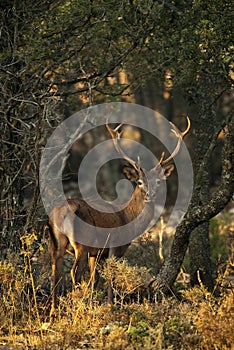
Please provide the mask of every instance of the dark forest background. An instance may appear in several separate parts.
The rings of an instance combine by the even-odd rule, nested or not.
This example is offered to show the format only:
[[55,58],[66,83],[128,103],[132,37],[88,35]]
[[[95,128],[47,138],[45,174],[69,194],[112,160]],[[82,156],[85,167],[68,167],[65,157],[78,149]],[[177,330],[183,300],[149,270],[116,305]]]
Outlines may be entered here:
[[[40,256],[40,250],[46,249],[47,235],[45,226],[47,219],[40,197],[39,186],[39,170],[41,153],[49,136],[62,121],[73,113],[99,103],[114,101],[132,102],[157,110],[181,129],[185,127],[185,116],[190,116],[192,127],[186,142],[192,158],[194,170],[194,189],[190,205],[182,223],[178,226],[169,251],[153,284],[154,295],[160,295],[172,288],[181,268],[186,252],[189,252],[189,266],[190,284],[194,286],[202,283],[210,292],[214,289],[217,267],[212,261],[212,252],[210,248],[210,220],[225,209],[230,222],[233,212],[232,198],[234,190],[233,175],[234,119],[233,114],[233,81],[232,4],[228,1],[151,1],[132,0],[126,1],[61,0],[57,1],[2,0],[0,6],[0,118],[1,130],[0,143],[1,147],[0,180],[1,192],[0,207],[0,257],[2,261],[7,261],[21,252],[23,246],[32,258]],[[73,147],[73,157],[79,162],[99,137],[108,137],[104,130],[97,129]],[[110,167],[104,168],[99,186],[104,192],[107,183],[114,180],[108,174]],[[72,191],[74,179],[67,169],[65,184],[67,191]],[[173,189],[176,185],[173,180],[168,187],[173,200]],[[139,130],[133,130],[131,138],[139,138]],[[29,245],[24,237],[33,237],[37,237]],[[146,143],[151,141],[141,134]],[[155,153],[162,150],[155,148]],[[151,148],[155,147],[152,140]],[[168,199],[168,209],[171,203]]]

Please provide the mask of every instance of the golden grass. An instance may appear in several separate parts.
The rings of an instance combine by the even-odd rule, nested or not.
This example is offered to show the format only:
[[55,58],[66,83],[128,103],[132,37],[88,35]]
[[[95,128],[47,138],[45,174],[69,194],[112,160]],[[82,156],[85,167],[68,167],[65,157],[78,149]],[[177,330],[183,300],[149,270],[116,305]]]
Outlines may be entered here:
[[[97,269],[104,280],[98,291],[92,289],[89,283],[84,282],[74,291],[60,297],[60,302],[54,322],[50,322],[48,297],[42,298],[42,293],[49,281],[50,271],[44,268],[38,269],[38,262],[34,261],[29,253],[37,238],[34,233],[22,237],[22,251],[19,257],[10,254],[7,260],[0,263],[0,350],[21,349],[68,349],[133,350],[147,349],[210,350],[223,350],[234,349],[234,321],[233,248],[232,243],[227,246],[228,258],[221,268],[217,279],[215,293],[210,293],[201,285],[192,289],[185,286],[182,293],[182,300],[178,300],[175,296],[163,299],[161,303],[156,303],[148,286],[150,272],[144,267],[132,266],[124,259],[120,260],[112,259]],[[106,303],[106,281],[111,281],[114,290],[115,300],[113,307]],[[47,259],[47,251],[40,251],[40,264]],[[225,225],[225,229],[222,234],[231,236]]]

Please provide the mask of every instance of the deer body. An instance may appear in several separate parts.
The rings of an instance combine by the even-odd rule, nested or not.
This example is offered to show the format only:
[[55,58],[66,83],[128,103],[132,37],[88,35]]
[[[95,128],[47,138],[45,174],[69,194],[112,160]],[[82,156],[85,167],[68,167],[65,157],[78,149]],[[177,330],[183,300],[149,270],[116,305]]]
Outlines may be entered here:
[[[57,292],[60,276],[60,272],[66,250],[72,251],[75,257],[71,272],[72,281],[74,286],[81,282],[81,277],[89,261],[91,278],[94,279],[95,266],[97,257],[101,258],[105,258],[113,256],[120,258],[124,255],[129,245],[101,249],[83,245],[68,238],[69,233],[64,234],[64,224],[68,218],[69,212],[66,205],[61,204],[61,206],[55,207],[52,211],[49,222],[50,240],[50,249],[52,264],[52,301],[53,309],[57,307]],[[154,211],[154,207],[153,202],[146,203],[146,208],[141,207],[143,202],[138,186],[136,188],[126,209],[121,211],[117,211],[113,213],[105,213],[99,212],[88,206],[86,202],[79,198],[71,199],[67,200],[71,210],[78,216],[86,218],[86,222],[92,225],[94,222],[96,226],[113,228],[127,224],[136,218],[136,216],[141,215],[143,208],[147,214],[140,221],[141,225],[136,228],[142,234],[149,224],[153,217]],[[108,300],[111,304],[112,292],[108,288]],[[76,230],[82,231],[82,223],[80,227],[76,227]],[[75,228],[71,225],[71,230]]]
[[[116,149],[129,164],[123,168],[123,172],[126,178],[135,184],[135,189],[127,205],[124,209],[118,210],[118,207],[106,201],[106,206],[111,206],[114,212],[105,212],[105,205],[94,202],[99,205],[97,210],[80,198],[68,199],[66,204],[63,203],[52,210],[49,221],[50,241],[50,249],[52,264],[52,315],[57,305],[58,286],[60,278],[60,272],[66,250],[71,247],[75,257],[71,272],[72,281],[74,286],[80,281],[88,262],[90,266],[90,272],[92,280],[94,280],[95,268],[96,261],[98,257],[106,258],[111,256],[122,257],[131,243],[111,248],[95,248],[95,242],[92,247],[81,244],[71,237],[77,237],[87,229],[86,225],[82,224],[82,220],[92,226],[102,228],[116,228],[128,224],[137,218],[137,225],[130,227],[135,231],[135,237],[141,234],[145,231],[152,219],[154,214],[154,200],[160,180],[164,180],[170,175],[174,168],[173,164],[167,164],[179,151],[181,141],[183,137],[189,131],[190,123],[188,119],[189,124],[186,130],[182,133],[173,125],[173,130],[178,138],[177,146],[172,154],[165,161],[163,153],[159,162],[154,168],[148,171],[144,170],[124,153],[119,144],[119,140],[121,135],[118,131],[121,125],[114,130],[106,125],[111,136]],[[80,217],[79,225],[74,225],[71,212]],[[108,291],[108,301],[112,303],[112,290],[110,285]],[[69,206],[68,210],[67,202]]]

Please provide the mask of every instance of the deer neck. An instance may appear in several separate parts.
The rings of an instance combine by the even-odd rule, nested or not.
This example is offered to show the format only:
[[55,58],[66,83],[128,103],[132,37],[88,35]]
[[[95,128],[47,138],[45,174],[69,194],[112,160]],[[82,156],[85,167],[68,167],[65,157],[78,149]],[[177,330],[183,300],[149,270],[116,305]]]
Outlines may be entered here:
[[144,216],[146,221],[151,220],[153,216],[154,209],[154,205],[153,202],[145,202],[144,197],[144,196],[141,191],[138,187],[136,187],[132,196],[126,208],[125,209],[125,214],[127,217],[128,221],[131,221],[144,212]]

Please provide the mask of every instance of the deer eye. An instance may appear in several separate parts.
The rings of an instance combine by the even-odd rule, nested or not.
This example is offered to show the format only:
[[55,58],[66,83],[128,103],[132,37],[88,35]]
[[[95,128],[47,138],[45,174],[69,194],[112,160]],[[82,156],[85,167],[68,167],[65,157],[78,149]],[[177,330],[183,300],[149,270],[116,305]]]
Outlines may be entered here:
[[143,180],[139,179],[138,181],[138,185],[141,186],[143,185]]

